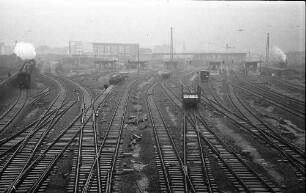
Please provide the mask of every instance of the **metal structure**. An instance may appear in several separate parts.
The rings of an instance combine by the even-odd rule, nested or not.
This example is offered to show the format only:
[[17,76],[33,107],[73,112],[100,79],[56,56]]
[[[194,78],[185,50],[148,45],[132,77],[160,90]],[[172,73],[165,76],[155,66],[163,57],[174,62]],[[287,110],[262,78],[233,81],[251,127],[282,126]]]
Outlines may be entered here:
[[266,51],[266,61],[265,66],[269,66],[269,40],[270,36],[268,32],[267,37]]
[[170,46],[170,59],[172,62],[173,58],[173,35],[172,26],[171,28],[171,33]]

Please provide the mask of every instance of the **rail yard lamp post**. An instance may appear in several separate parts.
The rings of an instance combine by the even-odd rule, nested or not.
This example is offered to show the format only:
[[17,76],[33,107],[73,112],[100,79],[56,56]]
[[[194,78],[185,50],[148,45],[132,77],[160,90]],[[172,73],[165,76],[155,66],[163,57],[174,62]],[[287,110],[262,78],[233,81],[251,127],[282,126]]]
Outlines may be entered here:
[[137,68],[137,72],[138,74],[137,75],[139,76],[139,43],[138,45],[138,57]]
[[[236,47],[229,46],[227,43],[226,46],[226,60],[224,66],[224,67],[227,73],[228,69],[228,63],[230,63],[229,60],[229,54],[228,50],[233,48],[233,49]],[[223,70],[222,68],[221,70]]]

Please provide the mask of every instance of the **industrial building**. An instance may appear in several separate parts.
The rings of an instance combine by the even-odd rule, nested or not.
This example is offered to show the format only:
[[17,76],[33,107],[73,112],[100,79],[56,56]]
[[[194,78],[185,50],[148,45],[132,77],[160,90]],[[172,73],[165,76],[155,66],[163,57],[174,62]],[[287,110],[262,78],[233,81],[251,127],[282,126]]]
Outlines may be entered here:
[[88,42],[74,41],[70,41],[69,44],[69,55],[74,56],[78,55],[103,59],[104,60],[115,60],[125,62],[123,61],[132,60],[136,60],[138,56],[139,48],[139,44],[116,43],[98,43]]

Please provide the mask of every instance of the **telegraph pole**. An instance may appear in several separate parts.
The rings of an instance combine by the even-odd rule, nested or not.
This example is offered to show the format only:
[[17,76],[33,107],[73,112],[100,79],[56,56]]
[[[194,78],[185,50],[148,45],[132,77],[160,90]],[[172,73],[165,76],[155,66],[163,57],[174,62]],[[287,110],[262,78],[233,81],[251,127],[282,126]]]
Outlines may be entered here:
[[267,38],[266,51],[266,62],[265,66],[268,66],[269,60],[269,33],[267,33]]
[[171,33],[170,46],[170,59],[172,62],[173,58],[173,37],[172,26],[171,28]]
[[138,45],[138,62],[137,66],[138,70],[137,71],[139,77],[139,43]]
[[71,51],[72,53],[71,46],[71,41],[69,41],[69,49],[68,47],[69,56],[71,56]]
[[[228,50],[232,48],[236,48],[234,47],[232,47],[228,45],[228,42],[226,45],[226,62],[225,67],[227,72],[227,67],[229,66],[226,65],[229,59],[227,58],[229,57]],[[221,66],[221,72],[223,69]],[[222,66],[222,62],[221,65]]]

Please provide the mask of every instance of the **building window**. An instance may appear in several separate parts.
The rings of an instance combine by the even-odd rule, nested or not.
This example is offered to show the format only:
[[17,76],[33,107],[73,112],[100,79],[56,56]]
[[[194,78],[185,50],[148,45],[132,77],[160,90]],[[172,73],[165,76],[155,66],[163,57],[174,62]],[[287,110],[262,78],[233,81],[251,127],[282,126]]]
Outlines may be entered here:
[[130,47],[128,46],[125,47],[125,52],[128,53],[130,53]]

